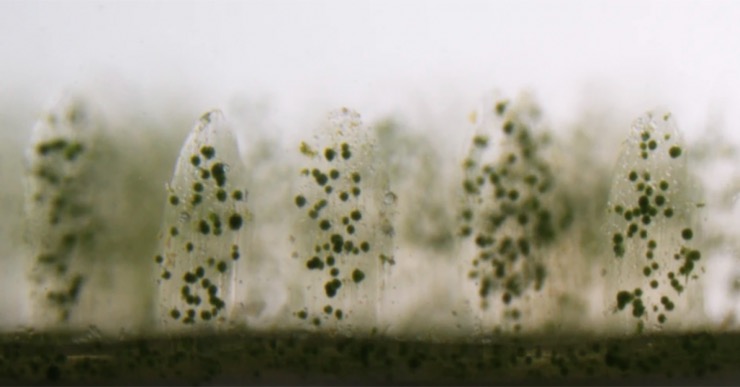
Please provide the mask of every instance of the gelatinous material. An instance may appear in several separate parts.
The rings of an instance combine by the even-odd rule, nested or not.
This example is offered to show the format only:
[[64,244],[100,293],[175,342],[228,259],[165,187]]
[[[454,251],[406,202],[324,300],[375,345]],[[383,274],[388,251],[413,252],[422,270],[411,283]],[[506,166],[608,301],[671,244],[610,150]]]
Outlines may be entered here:
[[536,132],[539,120],[539,110],[526,100],[514,102],[499,100],[486,106],[474,116],[476,129],[467,158],[463,161],[464,179],[461,186],[465,200],[459,216],[460,222],[459,234],[463,239],[461,266],[464,292],[470,303],[474,320],[480,333],[506,328],[518,329],[522,311],[518,301],[529,293],[541,290],[547,274],[544,250],[557,237],[556,218],[552,197],[556,177],[543,153],[543,143]]
[[167,188],[168,196],[162,231],[162,250],[154,259],[158,268],[159,298],[159,319],[164,327],[175,328],[179,326],[220,326],[229,321],[229,314],[237,297],[235,293],[237,266],[248,248],[248,230],[252,216],[247,206],[246,188],[241,182],[244,176],[233,136],[225,125],[221,112],[213,111],[203,115],[186,140],[178,159],[173,177]]
[[74,318],[83,294],[89,291],[85,286],[96,269],[105,269],[104,257],[95,254],[96,230],[100,222],[100,211],[95,206],[96,194],[93,190],[95,179],[95,163],[99,156],[94,149],[98,130],[82,101],[69,98],[64,100],[34,127],[31,147],[28,151],[29,169],[26,208],[29,223],[28,232],[32,253],[31,275],[34,325],[49,327],[63,327]]
[[393,265],[393,228],[389,216],[394,200],[387,200],[388,194],[387,179],[383,172],[382,161],[375,157],[377,151],[372,133],[361,123],[359,114],[346,108],[331,114],[328,127],[316,136],[313,144],[302,143],[300,148],[303,158],[299,189],[291,204],[300,214],[296,227],[294,257],[305,272],[299,279],[305,288],[303,302],[294,305],[294,317],[306,321],[306,325],[327,328],[342,326],[345,331],[366,331],[377,326],[383,303],[384,272]]
[[697,276],[701,262],[701,253],[697,248],[693,215],[695,206],[690,203],[685,145],[671,114],[666,112],[648,112],[633,123],[629,136],[622,146],[615,173],[608,205],[608,235],[612,262],[609,266],[616,272],[610,277],[617,279],[618,291],[609,303],[616,304],[615,310],[630,314],[641,321],[648,321],[659,327],[666,323],[677,309],[676,300],[680,298],[685,289]]

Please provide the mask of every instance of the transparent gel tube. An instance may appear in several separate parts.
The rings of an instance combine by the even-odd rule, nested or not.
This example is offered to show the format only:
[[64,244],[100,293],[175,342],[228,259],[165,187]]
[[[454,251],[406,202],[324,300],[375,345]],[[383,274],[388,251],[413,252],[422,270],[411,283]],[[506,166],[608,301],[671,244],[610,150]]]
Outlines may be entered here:
[[95,165],[103,157],[97,151],[96,146],[100,132],[82,102],[74,99],[65,99],[34,127],[32,144],[27,153],[29,172],[27,183],[26,211],[28,222],[28,238],[31,250],[32,314],[32,325],[47,329],[64,329],[87,321],[97,306],[94,289],[97,281],[97,272],[109,268],[96,231],[102,222],[100,210],[95,201],[95,188],[98,184]]
[[622,315],[622,328],[636,326],[638,330],[657,329],[691,320],[690,311],[696,305],[690,305],[688,293],[696,291],[699,273],[703,272],[702,252],[697,248],[698,234],[694,215],[696,204],[691,201],[691,189],[688,185],[687,152],[681,135],[670,113],[653,110],[634,121],[627,140],[623,143],[616,168],[608,206],[608,233],[611,249],[609,304],[615,312]]
[[221,112],[213,111],[203,115],[186,140],[178,159],[173,177],[167,188],[168,194],[162,233],[161,252],[154,257],[158,270],[158,316],[163,328],[169,330],[191,327],[224,329],[234,323],[229,317],[238,299],[247,295],[237,295],[236,279],[239,272],[239,264],[250,248],[249,232],[252,216],[247,206],[247,189],[241,182],[245,175],[232,134],[225,124]]
[[294,229],[294,263],[304,271],[297,280],[305,287],[303,303],[294,309],[295,318],[305,321],[306,326],[331,331],[367,333],[378,327],[384,301],[385,273],[394,265],[393,250],[393,230],[388,208],[395,203],[394,197],[387,197],[388,190],[383,161],[376,157],[377,149],[371,131],[361,123],[359,114],[345,108],[330,115],[328,126],[315,136],[315,141],[310,144],[303,141],[300,147],[304,162],[299,174],[298,190],[291,204],[299,214]]
[[557,220],[559,213],[554,203],[555,176],[543,151],[545,145],[536,132],[539,124],[539,110],[525,99],[514,102],[500,99],[488,104],[473,116],[476,128],[468,156],[463,162],[464,178],[462,182],[463,204],[460,214],[461,227],[459,231],[461,239],[460,272],[463,284],[463,292],[468,300],[476,333],[485,335],[500,331],[520,331],[522,321],[531,321],[527,308],[531,298],[543,288],[547,273],[548,250],[558,235]]

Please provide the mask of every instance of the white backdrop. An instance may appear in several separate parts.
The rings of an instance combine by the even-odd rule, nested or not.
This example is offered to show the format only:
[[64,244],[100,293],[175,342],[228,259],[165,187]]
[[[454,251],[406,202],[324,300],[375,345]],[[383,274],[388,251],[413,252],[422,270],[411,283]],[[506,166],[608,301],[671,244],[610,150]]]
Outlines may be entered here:
[[348,104],[369,116],[405,107],[420,98],[441,109],[453,95],[468,107],[484,92],[496,87],[512,93],[526,87],[537,93],[555,122],[575,116],[585,100],[605,96],[620,103],[632,117],[657,104],[675,110],[684,130],[691,131],[703,123],[709,111],[734,110],[740,100],[740,5],[731,1],[239,1],[152,2],[148,1],[1,1],[0,6],[0,109],[9,110],[20,94],[34,104],[44,104],[56,90],[72,87],[94,88],[117,82],[133,89],[138,98],[161,98],[174,95],[204,106],[226,107],[237,94],[269,98],[288,117]]

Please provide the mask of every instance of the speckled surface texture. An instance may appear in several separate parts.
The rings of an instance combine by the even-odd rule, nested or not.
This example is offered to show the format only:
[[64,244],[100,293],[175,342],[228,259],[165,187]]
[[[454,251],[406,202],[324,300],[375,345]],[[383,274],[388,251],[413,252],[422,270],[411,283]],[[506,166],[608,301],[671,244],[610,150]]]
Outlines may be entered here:
[[230,333],[226,334],[158,338],[92,339],[70,335],[57,336],[26,334],[3,337],[0,346],[0,382],[5,385],[26,384],[147,384],[223,385],[248,384],[422,384],[426,385],[533,384],[613,384],[617,385],[672,384],[736,384],[740,375],[736,365],[740,360],[740,337],[736,334],[713,334],[651,335],[592,339],[574,336],[552,337],[494,337],[467,342],[441,342],[371,338],[346,338],[317,335]]

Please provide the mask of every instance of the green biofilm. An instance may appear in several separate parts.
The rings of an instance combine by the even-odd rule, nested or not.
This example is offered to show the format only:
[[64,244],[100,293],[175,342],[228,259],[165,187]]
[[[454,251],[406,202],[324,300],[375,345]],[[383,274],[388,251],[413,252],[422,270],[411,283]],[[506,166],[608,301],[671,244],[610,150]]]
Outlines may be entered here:
[[181,326],[193,326],[201,323],[228,322],[234,298],[236,267],[246,247],[246,230],[249,226],[251,215],[247,207],[247,191],[240,182],[244,175],[232,133],[225,127],[221,112],[213,111],[202,116],[186,140],[179,157],[172,180],[168,187],[168,195],[162,237],[162,252],[153,258],[158,267],[159,299],[159,318],[166,327]]
[[317,136],[314,144],[301,143],[299,149],[304,159],[304,168],[299,172],[300,187],[291,204],[299,214],[298,229],[295,235],[294,257],[305,272],[302,276],[304,302],[293,314],[311,326],[323,326],[327,328],[342,326],[345,330],[364,329],[377,326],[379,310],[382,306],[382,289],[385,279],[384,273],[394,264],[392,245],[393,229],[389,217],[390,208],[395,202],[395,195],[388,191],[382,161],[375,157],[377,151],[372,132],[361,123],[359,114],[346,108],[331,114],[328,127]]
[[83,103],[78,100],[70,99],[64,101],[34,127],[32,145],[28,151],[29,171],[27,198],[28,228],[33,256],[31,279],[34,284],[33,293],[34,322],[45,326],[62,327],[72,319],[85,289],[85,285],[96,266],[94,250],[97,214],[93,205],[94,193],[90,189],[94,174],[95,157],[93,151],[98,130],[94,125]]
[[543,154],[543,143],[534,131],[538,125],[539,109],[524,99],[513,103],[502,99],[485,108],[474,117],[477,127],[468,156],[463,162],[464,178],[462,185],[465,203],[460,213],[461,226],[459,232],[464,241],[462,268],[464,293],[470,298],[474,322],[483,333],[510,327],[518,331],[522,312],[518,305],[520,300],[529,293],[541,290],[546,276],[546,268],[543,251],[556,238],[556,232],[551,195],[555,182],[553,172]]
[[608,206],[609,218],[608,225],[611,250],[619,272],[620,288],[615,297],[617,311],[630,314],[638,319],[638,329],[642,329],[645,321],[652,321],[657,327],[665,324],[674,310],[678,310],[676,301],[692,280],[696,280],[702,254],[696,247],[695,227],[692,223],[692,206],[688,199],[686,150],[680,134],[670,113],[650,112],[634,121],[629,137],[622,147]]

